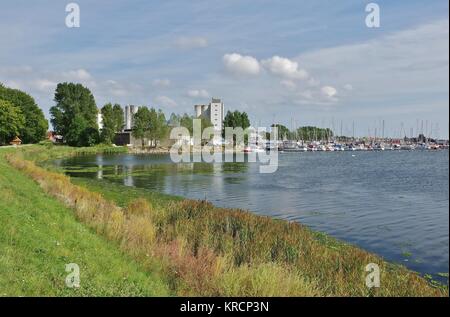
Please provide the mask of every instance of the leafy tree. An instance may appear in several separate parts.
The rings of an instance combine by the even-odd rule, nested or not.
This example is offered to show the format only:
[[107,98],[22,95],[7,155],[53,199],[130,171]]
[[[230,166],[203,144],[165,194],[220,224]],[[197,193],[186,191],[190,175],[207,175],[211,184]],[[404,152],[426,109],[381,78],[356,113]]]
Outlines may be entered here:
[[137,112],[134,116],[134,127],[132,133],[133,137],[137,138],[142,140],[142,148],[146,147],[145,146],[144,139],[146,136],[149,129],[151,118],[150,110],[146,107],[139,107],[138,111]]
[[203,133],[203,130],[209,127],[212,127],[213,125],[209,119],[203,115],[199,117],[190,116],[186,113],[181,117],[180,122],[180,126],[187,128],[191,135],[193,135],[193,121],[194,119],[198,119],[202,120],[200,122],[202,131]]
[[124,126],[124,112],[122,106],[119,104],[115,104],[113,107],[113,114],[115,125],[115,132],[120,132],[123,130]]
[[291,133],[289,129],[285,126],[281,124],[272,124],[271,127],[277,127],[278,129],[278,139],[281,140],[286,139],[284,138],[290,139],[291,137]]
[[25,123],[25,119],[20,108],[14,105],[10,102],[5,100],[0,99],[0,144],[6,144],[10,141],[16,136],[20,136],[20,131],[24,131],[23,130]]
[[158,139],[160,126],[159,125],[160,123],[158,119],[158,112],[153,108],[150,109],[148,127],[146,133],[146,137],[150,140],[152,144],[156,144],[156,140]]
[[240,112],[240,122],[241,126],[244,130],[250,127],[250,121],[246,112],[242,112],[241,114]]
[[297,134],[300,139],[305,140],[328,140],[333,137],[333,133],[331,129],[327,128],[320,128],[312,126],[304,126],[306,127],[301,127],[297,129]]
[[202,133],[201,135],[202,141],[202,143],[205,143],[211,140],[212,139],[212,135],[208,138],[203,138],[203,132],[206,128],[213,127],[213,125],[209,118],[206,117],[202,115],[203,116],[201,116],[195,119],[199,119],[202,121],[200,121]]
[[102,117],[103,121],[103,126],[101,130],[101,141],[108,144],[112,143],[114,139],[116,132],[122,131],[124,124],[124,113],[122,108],[119,104],[115,104],[114,107],[111,103],[107,103],[101,110]]
[[236,110],[237,111],[230,112],[232,111],[228,111],[224,119],[224,127],[231,127],[233,128],[240,127],[245,130],[246,129],[251,126],[250,125],[250,121],[246,112],[242,112],[242,113]]
[[[235,116],[234,112],[228,111],[227,110],[227,114],[225,116],[223,124],[224,128],[225,129],[227,127],[235,128],[238,125],[237,120],[235,117]],[[223,135],[224,137],[225,130],[224,131],[223,130]]]
[[[224,119],[224,128],[222,132],[223,137],[225,137],[225,128],[227,127],[236,128],[240,127],[245,131],[247,130],[246,129],[250,127],[250,121],[246,112],[242,112],[242,113],[236,110],[232,112],[228,111]],[[248,142],[248,135],[246,132],[244,135],[244,141],[246,145]],[[236,138],[237,137],[233,136],[233,142],[236,143]]]
[[180,119],[180,126],[184,127],[189,131],[192,136],[193,132],[193,117],[185,113]]
[[[97,128],[88,125],[87,121],[78,113],[73,119],[70,127],[64,137],[69,145],[74,146],[92,146],[100,142],[100,136]],[[69,141],[73,139],[75,141]]]
[[98,109],[97,109],[94,97],[89,89],[80,84],[68,83],[61,83],[57,85],[54,99],[57,104],[50,109],[51,117],[51,121],[56,132],[62,135],[67,143],[72,146],[89,146],[98,143],[100,139],[98,131],[97,118]]
[[103,128],[102,126],[100,137],[101,135],[101,141],[105,143],[110,144],[113,142],[115,134],[117,128],[117,124],[113,107],[111,103],[109,103],[102,107],[101,111],[103,122]]
[[99,143],[100,141],[100,135],[98,129],[99,128],[88,127],[82,131],[80,141],[81,139],[81,144],[83,144],[85,146],[93,146]]
[[164,113],[160,110],[156,110],[153,108],[149,109],[146,107],[140,107],[138,111],[134,116],[134,128],[132,133],[135,138],[142,138],[142,147],[144,147],[144,138],[148,138],[155,147],[157,142],[167,137],[168,132],[168,128],[166,119]]
[[173,112],[170,116],[168,123],[169,126],[172,127],[176,127],[180,126],[180,122],[182,117],[174,113]]
[[167,137],[168,130],[167,123],[164,113],[160,109],[158,111],[152,107],[149,111],[149,119],[148,128],[145,135],[151,142],[155,146],[157,145],[157,141],[161,141],[163,139]]
[[8,101],[20,109],[24,117],[25,123],[20,129],[19,134],[23,143],[36,143],[44,139],[45,139],[48,128],[48,122],[45,118],[43,111],[38,106],[35,101],[31,96],[20,90],[8,88],[0,84],[0,99]]
[[158,110],[157,123],[158,121],[157,128],[157,139],[160,140],[166,139],[168,135],[169,129],[168,127],[166,118],[162,110]]

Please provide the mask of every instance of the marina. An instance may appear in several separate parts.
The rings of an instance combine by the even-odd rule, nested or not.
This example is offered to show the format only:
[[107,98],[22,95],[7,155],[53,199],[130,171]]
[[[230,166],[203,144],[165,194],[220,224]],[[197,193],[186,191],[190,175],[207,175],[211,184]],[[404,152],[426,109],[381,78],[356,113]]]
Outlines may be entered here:
[[396,140],[388,139],[386,140],[374,140],[370,141],[366,140],[354,140],[350,142],[328,141],[302,141],[288,140],[272,142],[274,141],[266,142],[265,146],[248,146],[245,148],[245,152],[259,151],[263,149],[268,150],[266,151],[277,149],[282,152],[313,152],[356,151],[391,151],[395,150],[410,151],[418,150],[421,151],[427,150],[432,151],[449,149],[449,144],[448,140],[433,140],[429,142],[417,142],[417,140]]

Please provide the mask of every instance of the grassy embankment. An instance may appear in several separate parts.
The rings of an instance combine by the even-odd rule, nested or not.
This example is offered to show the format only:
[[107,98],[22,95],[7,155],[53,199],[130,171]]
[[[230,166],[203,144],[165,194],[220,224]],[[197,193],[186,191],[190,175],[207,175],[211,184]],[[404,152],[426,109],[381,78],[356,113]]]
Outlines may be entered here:
[[[45,192],[56,198],[74,211],[78,220],[87,225],[100,235],[116,244],[126,254],[130,255],[149,272],[154,272],[156,267],[171,290],[178,295],[228,295],[328,296],[448,296],[448,291],[431,285],[421,277],[403,267],[385,262],[377,256],[319,233],[314,232],[299,224],[254,215],[245,211],[213,207],[209,202],[173,199],[143,190],[94,181],[77,180],[78,185],[73,184],[68,177],[38,167],[23,158],[37,160],[84,151],[61,147],[51,148],[33,147],[8,156],[9,162],[15,167],[38,182]],[[381,270],[381,287],[368,289],[365,284],[365,268],[368,263],[377,263]]]
[[[170,291],[161,276],[155,274],[156,270],[148,270],[129,256],[122,253],[115,244],[96,234],[86,225],[78,221],[70,208],[47,193],[34,181],[26,175],[19,172],[6,162],[5,155],[14,153],[19,150],[0,147],[0,296],[161,296],[170,295]],[[80,289],[66,288],[65,279],[69,273],[65,271],[65,266],[70,263],[77,263],[80,268]]]

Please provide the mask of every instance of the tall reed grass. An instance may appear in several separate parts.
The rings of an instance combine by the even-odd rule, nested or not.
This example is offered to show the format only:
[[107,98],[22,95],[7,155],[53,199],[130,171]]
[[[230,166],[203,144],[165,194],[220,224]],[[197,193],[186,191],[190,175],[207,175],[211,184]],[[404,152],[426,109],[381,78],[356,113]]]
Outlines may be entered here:
[[[136,199],[123,209],[99,194],[73,184],[67,176],[38,167],[19,153],[6,156],[9,163],[34,179],[48,193],[72,208],[78,219],[92,228],[98,233],[117,243],[122,250],[144,263],[157,263],[163,272],[171,288],[179,295],[196,296],[411,296],[448,296],[447,289],[432,286],[417,274],[401,266],[388,263],[375,255],[310,230],[303,225],[259,216],[237,209],[218,208],[205,201],[175,201],[163,206],[156,206],[144,198]],[[381,287],[369,289],[365,283],[366,273],[365,268],[368,263],[377,263],[381,270]]]
[[63,145],[57,145],[50,142],[45,141],[38,145],[17,148],[17,151],[23,155],[26,155],[26,159],[38,162],[42,162],[50,159],[54,159],[71,156],[77,156],[93,154],[98,154],[100,153],[107,154],[128,153],[128,147],[118,146],[115,147],[107,145],[102,145],[102,144],[91,147],[82,147],[76,148]]

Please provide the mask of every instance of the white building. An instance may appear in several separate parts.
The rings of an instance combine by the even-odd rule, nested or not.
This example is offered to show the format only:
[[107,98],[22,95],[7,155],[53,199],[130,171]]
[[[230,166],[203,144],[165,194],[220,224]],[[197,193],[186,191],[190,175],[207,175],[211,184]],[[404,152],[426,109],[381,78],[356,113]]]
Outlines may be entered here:
[[97,117],[97,121],[98,129],[101,130],[103,129],[103,116],[100,110],[98,110]]
[[203,116],[209,119],[213,125],[215,130],[222,131],[223,127],[224,116],[224,103],[220,99],[212,98],[211,103],[207,105],[194,105],[196,116],[197,117]]
[[126,130],[130,130],[132,129],[134,125],[134,121],[133,117],[137,112],[139,108],[138,106],[130,105],[129,105],[125,107],[124,117],[125,115],[125,125],[124,129]]

